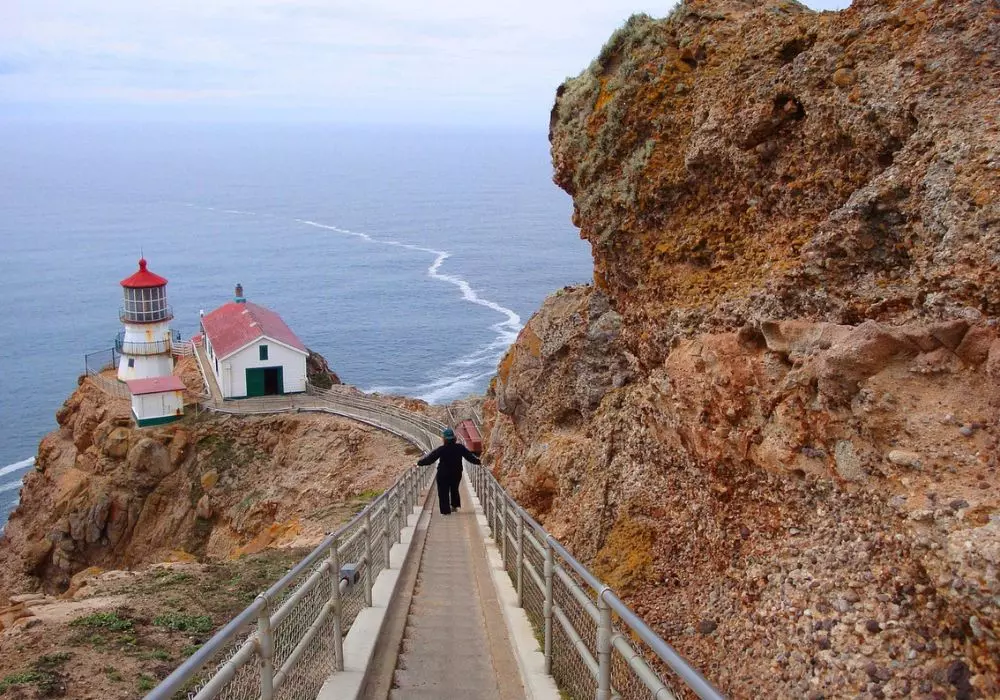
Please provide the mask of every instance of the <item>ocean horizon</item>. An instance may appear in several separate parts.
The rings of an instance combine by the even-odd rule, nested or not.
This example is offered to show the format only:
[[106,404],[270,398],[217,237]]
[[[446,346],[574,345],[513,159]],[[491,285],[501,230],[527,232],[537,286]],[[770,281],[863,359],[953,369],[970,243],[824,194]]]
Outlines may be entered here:
[[344,382],[368,391],[402,394],[440,403],[484,391],[500,357],[546,296],[562,286],[590,281],[593,270],[588,248],[570,222],[572,200],[552,183],[546,134],[511,130],[366,128],[316,125],[192,124],[41,124],[18,122],[0,124],[0,140],[6,157],[0,164],[0,294],[4,300],[0,337],[5,391],[0,394],[0,525],[17,503],[19,486],[44,435],[57,427],[53,415],[75,388],[87,353],[109,348],[119,328],[120,280],[133,273],[142,254],[151,270],[167,278],[174,327],[186,339],[197,330],[199,313],[228,302],[238,281],[249,299],[279,313],[307,346],[323,355]]

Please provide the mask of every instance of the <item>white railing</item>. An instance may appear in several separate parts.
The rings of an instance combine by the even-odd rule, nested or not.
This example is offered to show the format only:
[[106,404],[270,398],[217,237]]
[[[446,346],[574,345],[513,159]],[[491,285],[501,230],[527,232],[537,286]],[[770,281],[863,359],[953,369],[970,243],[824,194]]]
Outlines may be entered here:
[[[431,482],[432,467],[410,468],[396,484],[346,525],[325,539],[314,551],[217,634],[145,698],[149,700],[165,700],[180,692],[198,700],[220,697],[230,699],[314,698],[327,677],[343,669],[342,635],[363,607],[371,604],[371,586],[376,575],[387,566],[392,537],[398,540],[403,514],[416,503],[419,492]],[[522,607],[541,639],[546,667],[565,696],[580,700],[647,699],[665,700],[692,694],[713,700],[724,698],[715,688],[510,497],[486,467],[467,465],[467,470]],[[323,404],[272,409],[276,411],[322,411],[348,417],[388,430],[427,451],[437,444],[443,424],[426,417],[344,389],[322,390],[310,386],[309,395]],[[213,410],[231,413],[271,412],[262,399],[255,405],[242,401]]]
[[[433,466],[409,468],[396,483],[348,523],[329,536],[292,570],[265,592],[145,697],[149,700],[165,700],[178,695],[199,700],[217,697],[238,700],[285,698],[314,698],[328,677],[344,669],[343,636],[362,608],[372,606],[372,587],[378,574],[389,566],[389,554],[392,544],[400,541],[403,526],[433,476]],[[344,407],[342,414],[374,424],[409,440],[425,451],[438,441],[439,425],[430,434],[411,422],[403,425],[392,415],[379,418],[372,413]]]
[[552,675],[563,694],[579,700],[620,698],[629,700],[677,698],[691,692],[703,699],[722,700],[723,696],[626,605],[615,593],[595,576],[525,511],[506,491],[484,466],[466,465],[471,482],[482,505],[492,535],[517,594],[517,600],[542,641],[546,672]]

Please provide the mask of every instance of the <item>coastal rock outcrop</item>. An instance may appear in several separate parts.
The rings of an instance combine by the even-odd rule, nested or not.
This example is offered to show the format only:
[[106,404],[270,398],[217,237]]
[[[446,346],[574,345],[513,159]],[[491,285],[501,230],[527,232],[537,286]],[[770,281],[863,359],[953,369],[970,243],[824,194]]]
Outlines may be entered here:
[[384,490],[412,461],[416,449],[393,436],[364,425],[321,414],[285,414],[239,417],[192,412],[180,422],[156,428],[133,428],[128,401],[110,397],[86,378],[58,412],[59,429],[41,440],[35,470],[25,477],[19,507],[13,512],[0,541],[0,596],[41,589],[51,593],[65,592],[75,574],[92,566],[107,569],[131,568],[172,559],[216,561],[247,552],[275,546],[306,546],[358,509],[358,495]]
[[574,221],[593,248],[594,285],[563,289],[544,303],[501,363],[486,403],[487,461],[512,492],[631,603],[660,633],[732,697],[994,697],[1000,694],[1000,586],[996,579],[1000,490],[997,468],[1000,358],[1000,135],[995,107],[1000,99],[1000,5],[982,0],[857,0],[842,13],[816,13],[791,0],[687,0],[663,21],[637,15],[613,35],[591,67],[559,88],[549,127],[556,182],[574,198]]

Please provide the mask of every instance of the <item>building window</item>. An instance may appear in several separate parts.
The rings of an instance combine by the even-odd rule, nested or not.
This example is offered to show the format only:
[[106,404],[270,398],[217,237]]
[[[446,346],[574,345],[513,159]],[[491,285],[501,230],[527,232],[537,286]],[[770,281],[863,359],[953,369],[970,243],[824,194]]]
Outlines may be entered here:
[[130,368],[134,368],[134,364],[135,362],[134,358],[128,358],[127,365]]
[[216,357],[215,362],[215,371],[217,375],[219,373],[219,369],[218,360]]
[[259,348],[259,360],[264,361],[268,360],[268,345],[260,345]]

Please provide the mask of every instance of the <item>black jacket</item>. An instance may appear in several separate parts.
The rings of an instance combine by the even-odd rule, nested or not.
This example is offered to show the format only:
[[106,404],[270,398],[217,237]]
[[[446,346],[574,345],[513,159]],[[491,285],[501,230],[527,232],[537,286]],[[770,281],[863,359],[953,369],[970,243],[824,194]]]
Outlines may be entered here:
[[450,476],[456,476],[462,474],[462,461],[463,457],[474,464],[480,464],[479,458],[458,441],[451,441],[443,444],[419,460],[416,464],[423,466],[438,461],[438,473]]

